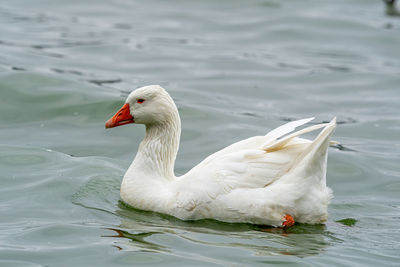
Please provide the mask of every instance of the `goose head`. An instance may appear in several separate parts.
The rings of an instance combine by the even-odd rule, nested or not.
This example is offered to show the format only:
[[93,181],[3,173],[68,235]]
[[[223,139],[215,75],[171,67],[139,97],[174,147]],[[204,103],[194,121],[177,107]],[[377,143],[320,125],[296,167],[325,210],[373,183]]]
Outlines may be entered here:
[[142,87],[135,90],[130,93],[121,109],[111,118],[106,122],[105,127],[107,128],[111,128],[132,123],[141,124],[148,126],[164,124],[174,119],[174,118],[178,113],[177,109],[172,99],[166,91],[160,85],[150,85],[148,86]]

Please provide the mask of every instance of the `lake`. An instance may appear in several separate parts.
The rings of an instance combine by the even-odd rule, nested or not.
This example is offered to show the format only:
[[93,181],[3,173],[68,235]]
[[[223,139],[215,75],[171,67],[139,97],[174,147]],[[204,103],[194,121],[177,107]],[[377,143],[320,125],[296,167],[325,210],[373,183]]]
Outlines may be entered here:
[[[245,1],[233,0],[174,0],[168,1],[78,0],[4,0],[0,10],[0,266],[225,266],[259,266],[263,265],[300,266],[399,266],[400,256],[400,17],[386,15],[383,1],[375,0],[302,1],[254,0]],[[337,116],[338,126],[332,139],[340,143],[329,149],[327,182],[335,196],[329,208],[329,221],[324,225],[297,224],[286,230],[269,228],[246,224],[230,224],[209,220],[186,222],[161,214],[136,210],[124,205],[119,198],[120,182],[144,135],[144,127],[132,125],[106,130],[104,124],[121,106],[131,90],[149,84],[159,84],[166,88],[178,106],[182,121],[182,138],[175,169],[177,174],[183,174],[210,154],[232,143],[251,136],[265,134],[270,130],[289,121],[315,116],[317,124]]]

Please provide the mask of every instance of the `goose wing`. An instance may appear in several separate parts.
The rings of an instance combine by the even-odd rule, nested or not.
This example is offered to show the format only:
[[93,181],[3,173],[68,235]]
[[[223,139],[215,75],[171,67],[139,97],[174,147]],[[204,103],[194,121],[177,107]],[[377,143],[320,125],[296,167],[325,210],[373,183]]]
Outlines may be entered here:
[[302,120],[290,122],[270,132],[265,136],[257,136],[241,141],[211,155],[196,166],[185,175],[181,177],[177,180],[176,187],[179,194],[177,204],[187,209],[191,209],[199,205],[213,200],[219,196],[226,194],[236,189],[250,188],[263,188],[273,183],[292,169],[300,156],[305,152],[312,142],[298,137],[302,134],[325,127],[328,124],[320,124],[311,126],[284,137],[280,138],[284,135],[294,130],[295,128],[308,122],[313,119]]

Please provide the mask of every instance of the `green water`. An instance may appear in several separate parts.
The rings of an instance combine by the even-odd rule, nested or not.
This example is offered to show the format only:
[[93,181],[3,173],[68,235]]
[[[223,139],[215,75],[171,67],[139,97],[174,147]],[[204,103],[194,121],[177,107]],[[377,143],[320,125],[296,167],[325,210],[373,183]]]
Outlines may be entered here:
[[[177,266],[213,266],[287,265],[322,266],[398,266],[400,259],[400,133],[400,18],[385,16],[383,2],[375,0],[303,1],[253,0],[127,1],[5,0],[0,8],[0,266],[125,266],[140,265]],[[130,209],[119,202],[119,187],[123,174],[133,158],[144,133],[143,127],[130,125],[106,131],[103,124],[121,105],[130,90],[148,84],[162,84],[175,99],[182,118],[182,140],[175,170],[181,175],[212,152],[241,139],[261,134],[290,120],[316,116],[317,123],[337,116],[339,123],[333,139],[343,144],[329,150],[327,182],[336,195],[329,208],[330,218],[326,225],[298,225],[285,231],[266,229],[251,225],[222,223],[214,221],[184,222],[164,215]]]

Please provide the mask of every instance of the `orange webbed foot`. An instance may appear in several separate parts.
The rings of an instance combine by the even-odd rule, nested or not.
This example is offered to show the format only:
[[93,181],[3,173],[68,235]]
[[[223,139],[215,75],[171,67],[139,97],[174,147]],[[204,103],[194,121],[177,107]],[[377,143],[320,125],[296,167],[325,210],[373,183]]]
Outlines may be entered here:
[[285,228],[293,226],[295,223],[294,219],[291,215],[287,214],[284,217],[285,221],[282,224],[283,227]]

